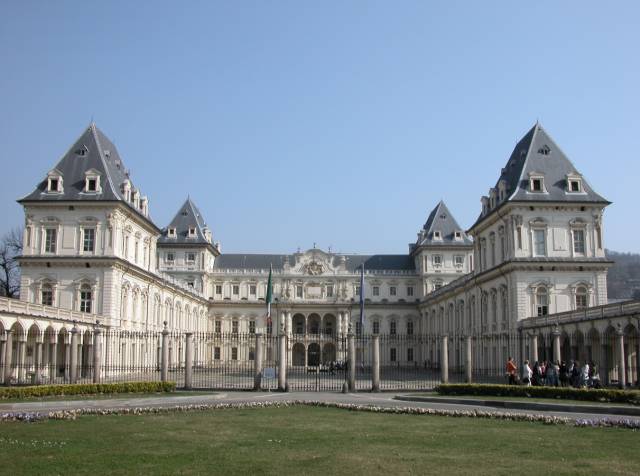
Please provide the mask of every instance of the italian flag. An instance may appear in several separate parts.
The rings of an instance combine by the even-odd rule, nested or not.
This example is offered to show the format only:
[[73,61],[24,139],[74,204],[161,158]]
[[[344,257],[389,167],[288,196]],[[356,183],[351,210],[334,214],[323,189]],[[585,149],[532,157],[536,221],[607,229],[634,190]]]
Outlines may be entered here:
[[273,297],[272,274],[272,265],[270,268],[266,292],[266,299],[267,311],[266,313],[267,325],[272,325],[271,310],[271,305]]

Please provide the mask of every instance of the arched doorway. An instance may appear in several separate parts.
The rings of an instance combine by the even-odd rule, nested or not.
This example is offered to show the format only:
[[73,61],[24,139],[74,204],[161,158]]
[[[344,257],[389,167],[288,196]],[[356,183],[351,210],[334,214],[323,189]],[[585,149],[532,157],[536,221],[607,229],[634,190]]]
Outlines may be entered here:
[[307,352],[307,362],[308,366],[318,366],[320,363],[320,345],[316,342],[309,344]]
[[314,313],[314,314],[309,315],[307,322],[308,322],[308,326],[307,333],[314,334],[319,334],[321,329],[320,330],[321,320],[319,315]]
[[304,344],[300,343],[294,343],[292,350],[292,361],[294,366],[304,366],[305,355],[305,351]]
[[325,343],[323,347],[322,358],[323,364],[328,364],[328,363],[336,361],[336,349],[334,344],[332,343]]
[[295,314],[292,319],[292,332],[293,334],[302,335],[306,333],[305,324],[305,316],[301,314]]

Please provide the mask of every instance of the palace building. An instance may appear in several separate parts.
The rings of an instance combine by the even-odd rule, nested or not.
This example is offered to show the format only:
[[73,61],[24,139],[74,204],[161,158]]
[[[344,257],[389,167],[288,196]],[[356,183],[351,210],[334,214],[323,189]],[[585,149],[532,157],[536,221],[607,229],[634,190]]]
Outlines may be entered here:
[[[222,333],[257,332],[287,333],[293,365],[336,360],[340,349],[304,338],[310,335],[343,335],[351,330],[357,333],[399,335],[455,333],[473,335],[514,332],[524,319],[607,304],[606,275],[610,262],[604,257],[603,212],[609,202],[597,193],[540,124],[535,124],[516,145],[493,187],[481,198],[482,208],[477,220],[465,231],[442,200],[433,207],[406,254],[349,255],[314,248],[285,254],[227,254],[214,238],[214,229],[224,223],[209,224],[189,197],[169,224],[161,227],[150,218],[150,200],[136,186],[114,144],[92,123],[36,186],[34,190],[19,200],[25,211],[24,250],[22,258],[21,301],[69,311],[62,318],[38,317],[21,323],[25,332],[32,324],[43,330],[49,326],[59,333],[69,329],[72,320],[88,325],[98,319],[102,325],[115,329],[160,331],[165,321],[170,330]],[[438,360],[433,350],[420,346],[390,360],[423,362]],[[273,328],[266,325],[265,294],[270,267],[274,278]],[[359,294],[364,292],[366,313],[363,330],[358,321]],[[211,359],[234,353],[223,346],[212,349]],[[510,349],[493,349],[487,358],[502,359]],[[365,266],[365,290],[360,289],[360,267]],[[0,323],[8,330],[15,322]]]

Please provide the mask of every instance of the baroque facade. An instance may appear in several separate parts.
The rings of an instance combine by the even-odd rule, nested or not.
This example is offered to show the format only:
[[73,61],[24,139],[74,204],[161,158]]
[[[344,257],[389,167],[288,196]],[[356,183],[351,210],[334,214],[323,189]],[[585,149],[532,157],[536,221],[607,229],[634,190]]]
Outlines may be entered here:
[[[476,222],[465,232],[442,201],[433,208],[406,255],[345,255],[314,248],[285,255],[225,254],[197,207],[189,197],[166,227],[159,228],[149,216],[149,201],[134,184],[113,143],[92,123],[29,195],[19,200],[25,211],[24,251],[22,259],[21,301],[68,310],[87,324],[99,319],[104,326],[135,331],[161,330],[165,321],[170,330],[220,333],[285,332],[291,337],[289,352],[294,363],[307,364],[310,359],[335,360],[341,350],[308,342],[306,336],[335,336],[349,332],[398,335],[457,333],[470,335],[513,332],[524,319],[607,304],[606,275],[610,263],[604,256],[602,215],[609,202],[596,193],[539,123],[518,142],[493,188],[481,199],[482,210]],[[26,334],[34,325],[41,334],[49,327],[58,333],[70,330],[69,319],[44,318],[10,322],[5,317],[1,327],[8,329],[18,322],[18,331]],[[427,350],[413,349],[401,356],[383,356],[384,361],[437,361],[437,354],[421,355]],[[270,268],[274,278],[273,329],[264,316],[266,287]],[[360,292],[364,292],[366,315],[363,330],[357,318]],[[232,358],[226,349],[214,348],[209,358]],[[365,267],[365,290],[360,290],[360,268]],[[311,344],[318,347],[309,357]]]

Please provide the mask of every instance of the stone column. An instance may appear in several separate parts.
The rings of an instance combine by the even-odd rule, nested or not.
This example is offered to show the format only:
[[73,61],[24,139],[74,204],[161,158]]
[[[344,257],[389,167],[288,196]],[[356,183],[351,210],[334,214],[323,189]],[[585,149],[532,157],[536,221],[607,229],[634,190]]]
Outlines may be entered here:
[[70,357],[70,383],[73,384],[77,383],[78,363],[78,329],[75,324],[71,331]]
[[254,390],[258,391],[261,389],[263,352],[263,341],[262,334],[258,333],[255,335],[255,339],[254,374]]
[[561,354],[560,337],[561,335],[560,331],[557,326],[556,326],[553,331],[552,336],[553,334],[553,361],[556,362],[560,362],[561,360]]
[[287,385],[287,378],[286,374],[287,366],[287,334],[283,331],[278,337],[279,356],[278,367],[278,390],[285,392],[288,390]]
[[5,354],[4,361],[4,385],[11,385],[12,367],[13,339],[13,332],[10,330],[6,330],[6,341],[4,350]]
[[54,333],[51,337],[49,347],[50,354],[49,367],[50,381],[55,383],[55,378],[57,378],[58,369],[57,368],[57,334]]
[[5,373],[4,369],[5,367],[5,359],[6,333],[2,333],[4,334],[0,336],[0,383],[4,383],[4,379]]
[[194,357],[192,332],[185,333],[185,389],[193,389],[193,363]]
[[473,372],[472,349],[472,336],[465,336],[465,365],[466,379],[466,383],[472,383],[473,377]]
[[[35,344],[34,355],[34,383],[37,385],[41,384],[41,372],[43,364],[43,341],[37,340]],[[41,340],[41,337],[37,338]]]
[[111,358],[112,351],[111,346],[111,329],[107,328],[105,332],[104,343],[104,373],[105,377],[108,377],[110,373],[110,366],[112,365]]
[[292,333],[292,314],[291,312],[287,312],[286,317],[286,327],[287,335],[291,335]]
[[93,341],[93,348],[92,346],[93,354],[93,383],[100,383],[102,379],[102,358],[101,331],[99,327],[94,328]]
[[341,337],[340,336],[342,333],[343,312],[338,312],[337,329],[336,328],[337,337]]
[[355,339],[355,335],[351,331],[348,335],[348,375],[348,390],[351,392],[355,392],[356,388],[356,362]]
[[70,369],[71,365],[70,361],[71,351],[70,336],[67,336],[66,339],[69,342],[64,342],[64,350],[65,354],[64,359],[64,380],[66,383],[70,383]]
[[441,371],[441,381],[443,384],[447,384],[449,375],[448,368],[448,336],[444,334],[441,338],[441,355],[440,359]]
[[626,365],[624,351],[624,335],[623,331],[620,326],[616,332],[616,348],[618,360],[618,375],[619,387],[623,389],[626,387]]
[[380,392],[380,356],[379,335],[373,335],[372,340],[372,392]]
[[530,344],[531,362],[530,360],[531,365],[538,361],[538,337],[535,333],[530,336]]
[[167,326],[167,321],[164,321],[164,327],[162,333],[161,363],[161,381],[165,382],[168,381],[169,354],[169,332]]

